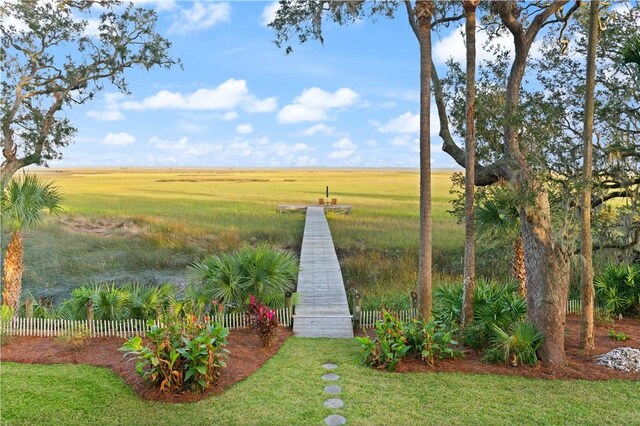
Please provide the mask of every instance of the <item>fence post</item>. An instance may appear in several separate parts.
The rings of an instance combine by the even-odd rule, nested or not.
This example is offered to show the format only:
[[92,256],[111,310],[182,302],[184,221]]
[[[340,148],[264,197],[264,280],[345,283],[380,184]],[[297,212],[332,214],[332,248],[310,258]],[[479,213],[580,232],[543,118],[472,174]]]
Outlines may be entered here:
[[25,314],[27,318],[32,318],[33,316],[34,311],[33,308],[33,299],[29,298],[25,301]]
[[288,292],[285,292],[285,315],[288,315],[288,327],[292,327],[293,326],[292,313],[292,294],[290,291],[286,291]]
[[87,304],[87,320],[89,321],[93,321],[94,319],[94,313],[93,304],[91,300],[89,300]]
[[354,327],[356,328],[360,326],[361,306],[361,297],[357,289],[356,288],[354,298],[353,313],[353,317]]

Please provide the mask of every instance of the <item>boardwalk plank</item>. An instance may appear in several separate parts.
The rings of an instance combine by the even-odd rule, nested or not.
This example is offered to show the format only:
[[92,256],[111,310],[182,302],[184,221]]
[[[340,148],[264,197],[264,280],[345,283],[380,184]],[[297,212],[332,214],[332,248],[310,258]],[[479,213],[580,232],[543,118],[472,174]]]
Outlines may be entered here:
[[322,207],[308,207],[307,212],[301,253],[298,286],[299,301],[297,305],[293,328],[295,335],[302,337],[330,337],[353,338],[352,322],[340,267],[327,221]]

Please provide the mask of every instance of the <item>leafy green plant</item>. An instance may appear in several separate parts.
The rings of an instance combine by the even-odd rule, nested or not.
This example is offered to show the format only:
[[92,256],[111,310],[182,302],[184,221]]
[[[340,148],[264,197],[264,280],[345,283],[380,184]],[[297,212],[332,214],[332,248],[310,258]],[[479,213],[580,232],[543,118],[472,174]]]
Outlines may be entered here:
[[630,339],[630,336],[623,332],[619,332],[613,329],[609,329],[607,334],[610,339],[618,341],[625,341]]
[[395,370],[398,364],[411,348],[405,335],[405,327],[401,320],[388,311],[383,310],[381,320],[377,321],[375,328],[375,340],[368,337],[356,337],[356,339],[361,345],[365,353],[365,360],[370,366],[391,371]]
[[[518,292],[519,285],[513,282],[501,285],[481,279],[477,284],[474,295],[474,324],[462,331],[462,341],[465,345],[474,349],[480,349],[488,346],[494,334],[493,326],[495,325],[502,329],[507,329],[513,324],[523,320],[526,314],[526,303],[524,299]],[[435,288],[434,293],[434,315],[436,319],[447,327],[453,329],[460,325],[460,316],[462,305],[462,285],[442,285]]]
[[7,345],[10,341],[11,337],[8,332],[8,328],[10,323],[13,319],[14,315],[14,310],[10,307],[6,305],[2,305],[0,308],[0,346]]
[[621,314],[631,316],[636,316],[640,315],[640,265],[633,264],[627,265],[621,265],[609,264],[605,268],[602,274],[594,280],[594,284],[596,291],[596,300],[599,305],[603,306],[605,310],[609,311],[615,314]]
[[511,326],[508,332],[493,324],[494,336],[492,339],[492,347],[485,352],[485,360],[498,363],[502,362],[506,364],[510,362],[514,366],[521,364],[534,365],[538,362],[536,352],[542,343],[543,339],[543,334],[539,332],[534,324],[527,322],[520,322]]
[[458,358],[463,356],[462,352],[451,347],[458,345],[457,341],[452,338],[456,330],[449,329],[439,322],[432,320],[426,323],[415,319],[405,326],[405,331],[410,349],[409,353],[418,356],[424,361],[430,365],[434,365],[436,359]]
[[258,336],[263,347],[270,347],[277,337],[278,333],[279,322],[275,310],[272,310],[265,305],[256,301],[255,296],[251,295],[250,300],[249,308],[247,312],[252,329]]
[[194,262],[190,267],[193,282],[197,285],[208,300],[215,299],[227,304],[236,306],[239,310],[243,310],[249,303],[249,295],[253,294],[264,303],[273,308],[280,308],[284,306],[284,293],[293,290],[296,282],[298,271],[298,261],[291,253],[275,250],[262,244],[254,248],[248,245],[233,253],[223,253],[207,257],[199,261]]
[[194,307],[191,311],[184,309],[180,314],[168,313],[163,316],[160,326],[153,326],[147,334],[146,344],[140,336],[129,338],[120,349],[136,360],[136,370],[143,378],[159,386],[162,391],[175,393],[187,389],[195,391],[205,391],[218,378],[221,368],[225,367],[229,351],[225,349],[227,343],[228,329],[223,327],[221,322],[212,322],[201,310]]

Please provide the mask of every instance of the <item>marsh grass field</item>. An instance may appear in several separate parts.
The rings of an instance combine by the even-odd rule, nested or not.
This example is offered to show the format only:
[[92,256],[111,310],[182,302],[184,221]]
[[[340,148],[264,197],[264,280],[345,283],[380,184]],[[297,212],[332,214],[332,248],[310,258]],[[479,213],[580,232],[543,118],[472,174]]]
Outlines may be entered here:
[[[188,281],[187,265],[205,254],[231,250],[247,243],[266,242],[298,253],[301,242],[305,215],[298,213],[276,214],[277,204],[316,204],[329,185],[330,198],[337,198],[339,203],[353,206],[352,214],[328,214],[329,221],[348,291],[360,290],[366,308],[387,305],[402,306],[408,304],[408,294],[416,286],[418,241],[418,173],[414,170],[354,170],[296,169],[280,170],[188,169],[36,169],[36,173],[46,181],[53,181],[62,194],[64,211],[59,217],[47,217],[44,224],[26,232],[24,289],[37,297],[64,298],[78,285],[99,282],[172,282],[180,285]],[[434,263],[437,281],[455,281],[462,268],[463,229],[449,213],[450,203],[451,171],[440,171],[433,174],[433,219]],[[7,235],[3,234],[3,244],[7,243]]]

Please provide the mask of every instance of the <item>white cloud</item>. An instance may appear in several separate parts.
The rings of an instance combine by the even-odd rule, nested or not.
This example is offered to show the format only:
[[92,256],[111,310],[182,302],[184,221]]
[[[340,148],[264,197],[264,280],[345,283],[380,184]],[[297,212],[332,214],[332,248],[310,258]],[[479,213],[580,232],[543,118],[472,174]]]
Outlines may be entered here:
[[334,92],[329,92],[316,87],[304,89],[301,95],[294,99],[293,103],[285,106],[278,112],[278,121],[281,123],[292,123],[308,121],[320,121],[326,119],[328,111],[332,109],[339,109],[354,105],[358,101],[359,95],[351,89],[347,88],[341,88]]
[[[448,36],[444,37],[436,42],[433,47],[433,54],[434,62],[438,64],[444,64],[450,57],[460,63],[464,70],[466,59],[466,47],[463,35],[464,29],[464,25],[460,25],[451,32]],[[481,30],[479,26],[476,35],[476,39],[477,63],[487,60],[492,60],[495,55],[491,52],[486,50],[484,46],[488,39],[487,31]],[[494,39],[492,43],[499,45],[504,49],[513,52],[514,46],[513,39],[510,33],[505,32]],[[536,58],[541,58],[540,47],[542,41],[535,41],[531,47],[530,56]],[[513,53],[509,54],[513,59]]]
[[196,1],[190,9],[181,9],[180,14],[169,29],[169,33],[185,34],[186,33],[210,28],[219,23],[230,22],[231,5],[226,2],[221,3],[213,2],[201,3]]
[[261,24],[264,26],[268,26],[275,19],[277,11],[280,9],[279,1],[274,1],[276,2],[271,3],[264,7],[261,17]]
[[103,103],[104,108],[101,110],[89,110],[86,114],[87,116],[100,121],[116,121],[123,120],[125,117],[120,110],[120,101],[126,97],[121,93],[113,92],[115,93],[105,93]]
[[223,146],[219,144],[201,143],[189,143],[188,137],[183,137],[175,141],[162,139],[157,137],[153,137],[149,139],[149,145],[157,150],[171,153],[172,163],[178,163],[195,159],[200,159],[222,150]]
[[381,124],[376,122],[372,122],[379,132],[386,133],[419,133],[420,127],[420,115],[409,112],[405,112],[399,116],[392,119],[385,124]]
[[224,113],[221,117],[222,120],[227,121],[232,121],[238,118],[239,116],[239,114],[235,111],[229,111],[231,112]]
[[317,134],[321,134],[329,136],[336,134],[336,128],[328,126],[322,123],[311,126],[300,133],[304,136],[313,136]]
[[[199,89],[192,93],[185,94],[163,90],[140,101],[127,101],[122,104],[122,108],[131,110],[164,109],[205,110],[230,110],[241,107],[248,112],[266,112],[275,110],[277,106],[275,97],[260,100],[250,93],[246,80],[229,79],[219,85],[214,89]],[[221,118],[228,121],[237,118],[237,113],[231,112]]]
[[245,110],[250,113],[259,112],[271,112],[277,110],[277,97],[272,97],[266,98],[261,100],[254,97],[250,97],[247,101],[245,106]]
[[125,132],[119,133],[109,133],[102,139],[101,143],[108,145],[129,145],[135,143],[136,139],[135,137]]
[[349,150],[349,149],[354,150],[357,146],[348,138],[343,138],[332,144],[332,146],[335,148]]
[[166,11],[173,10],[177,6],[175,0],[129,0],[133,3],[137,6],[154,8],[157,11]]
[[253,132],[254,130],[253,126],[252,125],[248,123],[243,123],[245,124],[241,124],[236,127],[236,133],[241,134],[249,134]]

